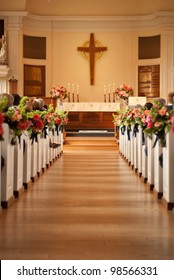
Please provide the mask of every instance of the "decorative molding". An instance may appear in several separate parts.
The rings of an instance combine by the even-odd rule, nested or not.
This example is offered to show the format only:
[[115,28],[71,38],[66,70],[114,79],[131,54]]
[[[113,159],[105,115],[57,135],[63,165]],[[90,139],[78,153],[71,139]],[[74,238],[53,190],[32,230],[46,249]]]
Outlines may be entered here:
[[32,14],[28,12],[24,11],[1,11],[1,15],[0,18],[8,18],[8,25],[19,25],[23,24],[23,27],[28,28],[43,30],[72,31],[72,30],[79,31],[87,31],[92,30],[96,31],[100,30],[105,31],[112,31],[137,30],[135,31],[143,30],[151,28],[167,28],[171,29],[174,28],[174,11],[162,11],[154,13],[154,14],[138,16],[43,16]]
[[28,13],[23,19],[23,26],[27,28],[38,29],[50,30],[61,31],[73,31],[71,30],[80,31],[87,31],[91,30],[91,28],[95,31],[101,30],[103,31],[107,31],[111,30],[112,31],[137,30],[135,31],[154,28],[174,28],[174,12],[168,12],[162,11],[164,12],[157,12],[153,14],[149,15],[135,16],[41,16]]

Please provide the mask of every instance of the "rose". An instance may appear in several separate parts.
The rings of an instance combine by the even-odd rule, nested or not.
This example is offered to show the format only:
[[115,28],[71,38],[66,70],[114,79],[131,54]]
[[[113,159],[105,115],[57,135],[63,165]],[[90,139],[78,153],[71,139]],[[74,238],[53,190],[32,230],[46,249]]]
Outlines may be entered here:
[[165,109],[167,108],[163,108],[159,110],[158,109],[158,113],[162,116],[164,116],[165,115],[167,110]]
[[17,128],[22,130],[26,130],[27,128],[27,121],[23,120],[20,120],[17,124]]

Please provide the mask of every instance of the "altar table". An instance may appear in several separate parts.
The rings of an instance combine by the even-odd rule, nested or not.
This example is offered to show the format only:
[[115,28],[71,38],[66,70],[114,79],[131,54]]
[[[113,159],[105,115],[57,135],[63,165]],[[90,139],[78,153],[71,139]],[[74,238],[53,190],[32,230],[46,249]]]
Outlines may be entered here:
[[86,102],[76,102],[72,103],[63,103],[63,110],[69,112],[69,120],[68,124],[66,128],[67,131],[73,130],[84,129],[110,129],[114,130],[113,116],[111,115],[114,113],[120,108],[120,104],[118,103],[102,103],[94,102],[90,103]]

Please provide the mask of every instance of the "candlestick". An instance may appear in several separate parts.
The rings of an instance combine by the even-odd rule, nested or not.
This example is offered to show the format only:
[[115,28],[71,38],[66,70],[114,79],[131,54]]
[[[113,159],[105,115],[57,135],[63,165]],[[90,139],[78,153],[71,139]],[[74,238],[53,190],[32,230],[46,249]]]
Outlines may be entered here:
[[74,93],[72,93],[72,99],[74,103]]
[[79,102],[79,94],[77,94],[77,102]]
[[115,102],[115,92],[113,92],[113,102]]
[[70,102],[70,92],[68,92],[68,102]]
[[106,102],[106,94],[104,94],[104,102]]
[[79,85],[77,85],[77,94],[79,94]]
[[109,92],[109,102],[111,102],[111,94]]

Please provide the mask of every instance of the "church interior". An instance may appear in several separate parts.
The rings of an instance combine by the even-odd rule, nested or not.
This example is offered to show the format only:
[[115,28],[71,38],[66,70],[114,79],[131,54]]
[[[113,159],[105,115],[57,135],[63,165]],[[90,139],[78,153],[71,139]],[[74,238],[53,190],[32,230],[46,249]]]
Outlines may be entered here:
[[174,0],[168,0],[87,0],[15,0],[0,1],[0,162],[1,166],[0,177],[0,259],[5,260],[124,260],[174,260],[174,197],[172,168],[174,161]]

